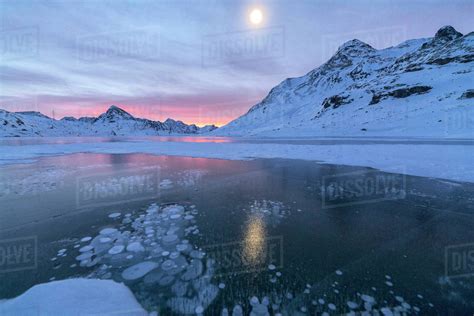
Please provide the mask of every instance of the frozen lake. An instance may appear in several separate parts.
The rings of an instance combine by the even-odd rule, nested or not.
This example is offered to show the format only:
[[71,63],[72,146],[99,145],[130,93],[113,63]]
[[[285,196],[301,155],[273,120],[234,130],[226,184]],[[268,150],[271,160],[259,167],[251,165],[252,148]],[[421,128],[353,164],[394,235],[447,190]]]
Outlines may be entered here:
[[[473,262],[469,255],[474,248],[474,185],[470,184],[377,171],[373,169],[286,159],[258,159],[246,161],[130,154],[77,153],[41,158],[30,164],[11,164],[0,166],[0,256],[0,299],[17,296],[36,284],[73,277],[102,278],[125,282],[145,309],[166,314],[201,311],[213,315],[240,306],[246,315],[251,310],[269,309],[272,313],[311,314],[327,312],[332,314],[388,308],[394,311],[425,314],[470,314],[474,308]],[[6,251],[29,250],[5,260]],[[17,144],[30,140],[16,139],[3,141]],[[233,141],[222,137],[222,142]]]

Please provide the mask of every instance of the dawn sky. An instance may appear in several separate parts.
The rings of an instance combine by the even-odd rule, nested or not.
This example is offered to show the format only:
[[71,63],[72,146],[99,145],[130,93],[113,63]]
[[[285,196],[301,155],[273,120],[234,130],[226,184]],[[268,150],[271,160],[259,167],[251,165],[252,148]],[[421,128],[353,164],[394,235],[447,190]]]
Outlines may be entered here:
[[[20,1],[0,1],[0,108],[12,111],[36,110],[59,119],[64,116],[91,116],[101,114],[111,104],[118,105],[136,116],[160,120],[170,117],[189,123],[222,125],[243,114],[266,95],[271,88],[286,78],[303,75],[327,60],[343,42],[357,37],[378,49],[398,44],[407,39],[433,36],[441,26],[450,24],[463,33],[474,31],[474,1],[232,1],[220,0],[198,1],[92,1]],[[252,24],[248,16],[255,7],[263,14],[261,24]]]

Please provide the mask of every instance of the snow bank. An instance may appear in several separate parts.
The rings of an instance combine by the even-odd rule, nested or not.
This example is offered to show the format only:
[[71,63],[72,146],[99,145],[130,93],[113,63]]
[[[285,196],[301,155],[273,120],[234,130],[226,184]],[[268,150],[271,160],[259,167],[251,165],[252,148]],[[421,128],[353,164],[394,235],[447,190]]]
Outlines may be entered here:
[[15,146],[1,146],[0,155],[0,164],[29,161],[39,157],[78,153],[82,152],[119,154],[130,153],[144,153],[160,155],[183,156],[240,160],[259,158],[278,158],[310,160],[336,164],[373,167],[383,171],[400,173],[418,176],[440,178],[457,181],[474,182],[474,170],[472,166],[472,157],[474,157],[474,146],[456,143],[450,144],[363,144],[303,145],[279,143],[222,143],[160,142],[158,147],[156,142],[144,141],[131,144],[123,142],[31,145]]
[[125,285],[108,280],[84,279],[69,279],[36,285],[21,295],[13,299],[0,301],[0,315],[72,315],[132,315],[136,316],[148,314],[136,300],[132,293]]

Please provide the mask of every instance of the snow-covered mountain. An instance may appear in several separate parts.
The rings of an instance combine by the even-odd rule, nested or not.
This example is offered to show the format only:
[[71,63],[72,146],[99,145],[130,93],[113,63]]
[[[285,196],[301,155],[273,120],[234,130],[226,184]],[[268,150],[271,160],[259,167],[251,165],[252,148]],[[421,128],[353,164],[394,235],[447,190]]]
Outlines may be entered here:
[[218,127],[211,125],[205,126],[201,128],[194,125],[188,125],[180,121],[168,119],[164,122],[154,121],[135,117],[117,106],[112,105],[107,111],[96,118],[92,117],[83,117],[78,119],[71,117],[65,117],[60,120],[56,120],[37,112],[9,112],[4,110],[0,110],[0,136],[14,137],[25,136],[145,136],[179,134],[198,134],[211,131]]
[[433,38],[409,40],[397,46],[378,50],[356,39],[344,43],[328,61],[302,77],[286,79],[271,90],[261,102],[255,105],[244,115],[211,133],[217,135],[309,136],[362,136],[366,135],[415,136],[465,136],[474,137],[474,32],[463,35],[450,26],[445,26],[439,30]]

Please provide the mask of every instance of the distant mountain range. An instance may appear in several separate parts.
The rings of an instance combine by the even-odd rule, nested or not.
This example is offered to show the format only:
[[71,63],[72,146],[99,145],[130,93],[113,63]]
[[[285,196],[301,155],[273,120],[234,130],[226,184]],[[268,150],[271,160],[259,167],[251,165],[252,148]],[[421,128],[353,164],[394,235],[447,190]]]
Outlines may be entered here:
[[24,112],[10,112],[0,109],[0,136],[6,137],[35,136],[144,136],[182,134],[199,134],[212,131],[218,127],[212,125],[208,125],[201,128],[193,124],[189,126],[181,121],[169,119],[163,122],[140,118],[135,117],[117,106],[112,105],[106,112],[97,117],[82,117],[78,119],[71,117],[65,117],[59,120],[54,119],[37,112],[30,111]]
[[438,30],[433,38],[409,40],[397,46],[378,50],[356,39],[347,42],[325,63],[301,77],[287,79],[272,89],[262,101],[254,106],[244,115],[211,133],[215,135],[244,136],[248,135],[271,136],[359,136],[368,135],[401,136],[463,136],[474,137],[474,32],[464,35],[448,25]]
[[405,136],[474,137],[474,32],[464,35],[448,25],[438,30],[433,38],[408,40],[396,46],[378,50],[356,39],[344,43],[328,61],[301,77],[287,79],[272,89],[261,102],[251,107],[247,113],[218,129],[213,125],[199,127],[170,119],[162,122],[134,117],[116,106],[112,106],[97,118],[87,117],[76,119],[71,117],[55,120],[37,112],[10,112],[0,109],[0,136],[125,136],[148,135],[189,134],[209,133],[218,136]]

